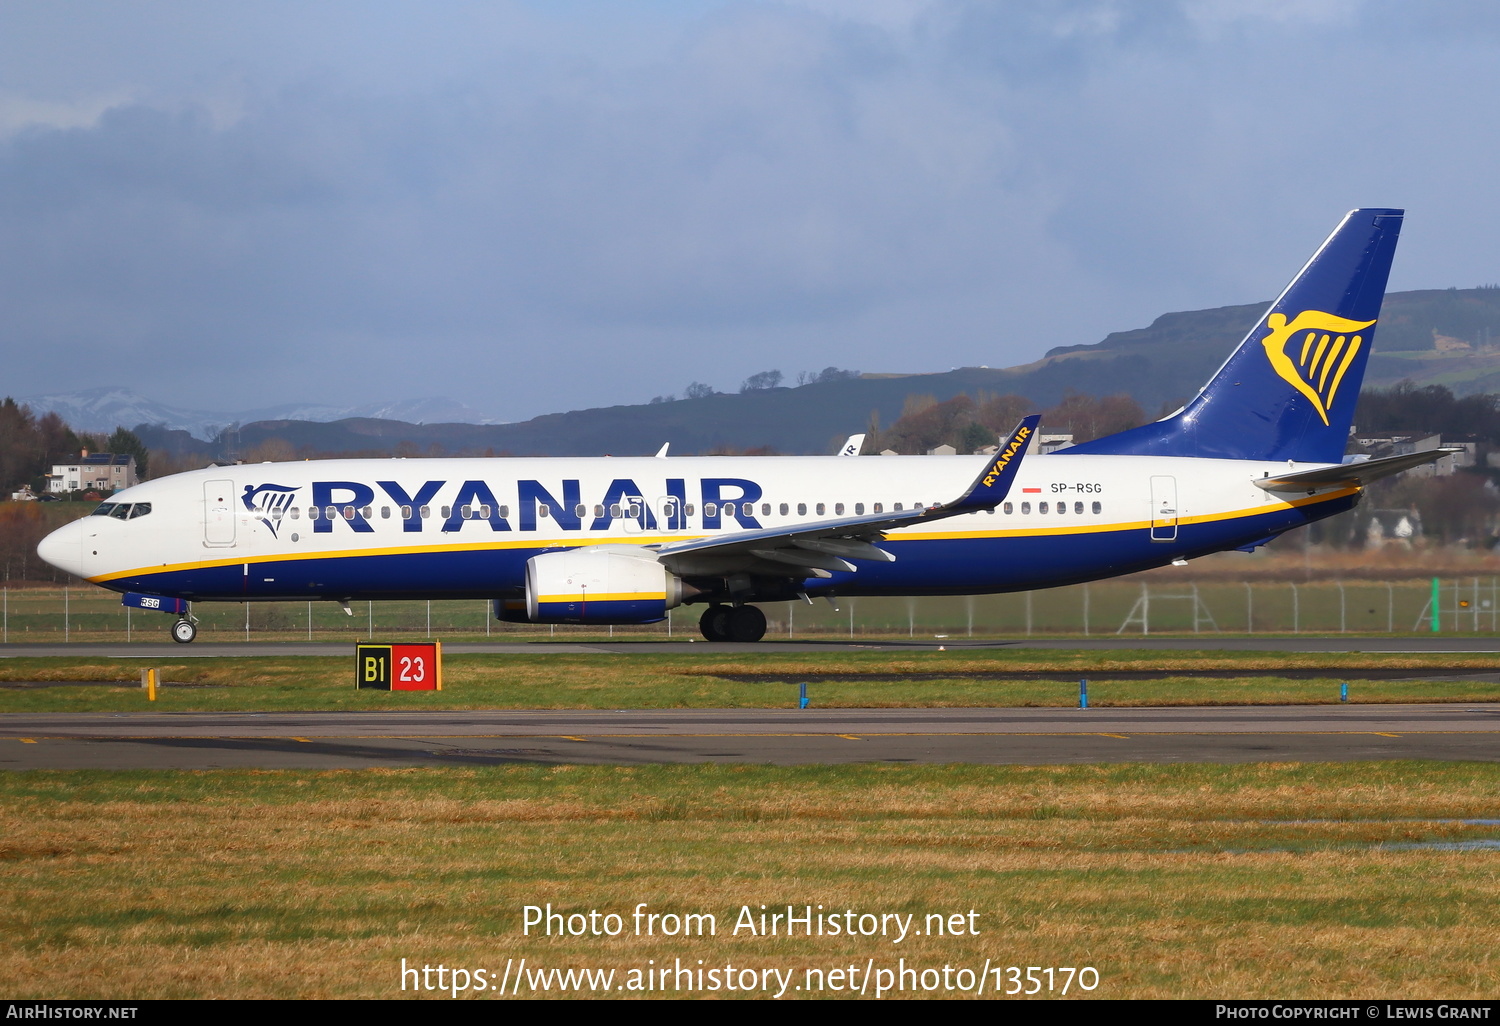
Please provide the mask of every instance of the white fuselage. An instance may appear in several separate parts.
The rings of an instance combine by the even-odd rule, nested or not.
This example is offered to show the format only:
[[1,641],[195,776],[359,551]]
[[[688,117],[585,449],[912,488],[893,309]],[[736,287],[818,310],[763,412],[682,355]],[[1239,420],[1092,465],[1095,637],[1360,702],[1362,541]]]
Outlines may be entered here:
[[[523,586],[525,560],[538,553],[596,545],[648,546],[945,502],[960,494],[987,457],[791,457],[366,459],[213,467],[144,483],[111,496],[112,513],[87,517],[48,538],[41,553],[48,561],[107,588],[208,600],[508,596]],[[1225,548],[1240,547],[1350,506],[1358,491],[1347,485],[1292,497],[1262,490],[1255,479],[1314,466],[1196,458],[1057,454],[1027,457],[1005,502],[999,508],[891,531],[883,544],[897,559],[806,583],[799,591],[862,594],[973,593],[1016,590],[1109,576]]]

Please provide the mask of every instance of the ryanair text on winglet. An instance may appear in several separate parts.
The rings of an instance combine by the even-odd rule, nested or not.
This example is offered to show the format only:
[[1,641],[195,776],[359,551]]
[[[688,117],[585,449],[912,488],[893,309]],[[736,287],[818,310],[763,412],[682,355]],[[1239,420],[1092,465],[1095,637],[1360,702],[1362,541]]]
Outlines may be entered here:
[[1023,426],[1014,434],[1003,452],[997,459],[983,479],[984,487],[991,487],[1007,467],[1014,456],[1024,445],[1031,433],[1031,428]]

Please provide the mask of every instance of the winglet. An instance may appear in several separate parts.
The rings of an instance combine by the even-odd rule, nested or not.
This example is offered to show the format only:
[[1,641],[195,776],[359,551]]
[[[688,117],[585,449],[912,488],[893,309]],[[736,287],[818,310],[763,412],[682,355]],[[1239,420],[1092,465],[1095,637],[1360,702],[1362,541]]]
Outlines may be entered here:
[[863,432],[859,434],[851,435],[840,449],[837,455],[844,456],[858,456],[862,448],[866,436]]
[[975,480],[963,497],[940,508],[945,512],[992,508],[1004,500],[1015,480],[1025,451],[1035,432],[1040,420],[1040,415],[1032,415],[1023,419],[1002,445],[998,447],[995,458]]

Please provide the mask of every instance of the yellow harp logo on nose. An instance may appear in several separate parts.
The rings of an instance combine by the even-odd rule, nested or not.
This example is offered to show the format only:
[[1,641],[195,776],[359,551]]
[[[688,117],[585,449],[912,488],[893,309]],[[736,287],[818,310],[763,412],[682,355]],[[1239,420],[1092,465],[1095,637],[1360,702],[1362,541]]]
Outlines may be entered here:
[[1266,319],[1271,332],[1261,340],[1271,364],[1277,374],[1310,400],[1326,426],[1329,422],[1328,414],[1344,376],[1363,344],[1363,336],[1353,333],[1369,328],[1375,321],[1354,321],[1317,310],[1306,310],[1290,321],[1282,313],[1273,313]]

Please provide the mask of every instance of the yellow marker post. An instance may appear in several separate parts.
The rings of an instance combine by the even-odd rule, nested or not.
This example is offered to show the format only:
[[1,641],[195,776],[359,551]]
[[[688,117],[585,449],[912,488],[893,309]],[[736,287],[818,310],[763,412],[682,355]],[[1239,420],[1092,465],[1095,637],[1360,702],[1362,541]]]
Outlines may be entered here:
[[436,690],[439,691],[443,690],[442,672],[441,640],[434,640],[434,660],[435,666],[434,673]]
[[148,700],[153,702],[156,701],[157,679],[158,670],[153,668],[146,671],[147,686],[148,694]]

